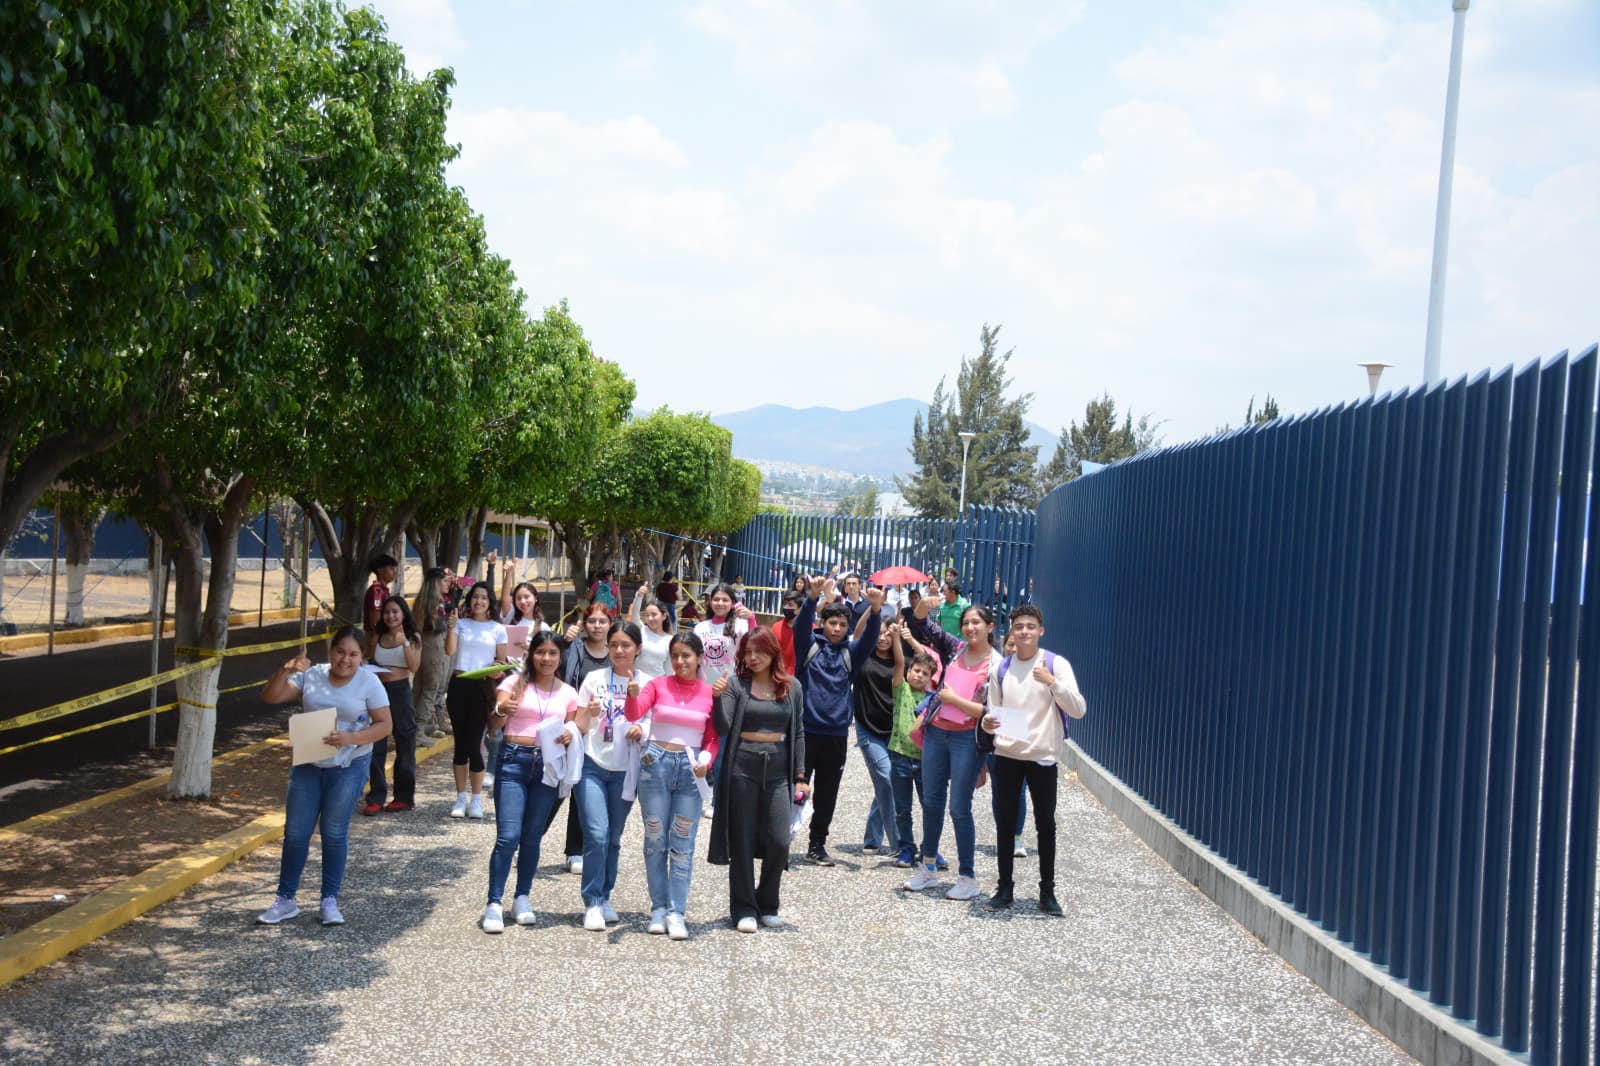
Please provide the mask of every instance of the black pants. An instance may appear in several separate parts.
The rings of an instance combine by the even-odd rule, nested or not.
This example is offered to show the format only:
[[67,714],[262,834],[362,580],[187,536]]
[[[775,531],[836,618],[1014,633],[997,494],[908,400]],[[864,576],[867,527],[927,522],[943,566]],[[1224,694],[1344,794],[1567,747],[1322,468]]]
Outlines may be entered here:
[[[416,772],[416,726],[410,681],[397,682],[385,682],[384,686],[390,701],[389,706],[393,725],[392,738],[396,755],[394,771],[394,799],[414,804]],[[374,743],[366,802],[384,804],[388,792],[385,765],[391,738],[386,737]]]
[[[793,784],[789,776],[789,755],[787,741],[772,743],[742,742],[737,756],[727,766],[726,794],[731,917],[735,920],[779,913],[779,882],[788,859],[793,811]],[[760,859],[760,884],[754,880],[754,862]]]
[[847,736],[829,736],[807,731],[805,735],[805,771],[812,784],[813,815],[810,824],[809,839],[811,848],[824,848],[835,810],[849,743]]
[[545,826],[546,834],[555,821],[560,810],[565,803],[568,811],[563,858],[580,857],[584,854],[584,841],[576,802],[567,804],[564,798],[558,797],[552,807]]
[[996,754],[990,787],[995,788],[997,849],[999,880],[1002,885],[1012,885],[1015,859],[1013,855],[1014,835],[1024,784],[1028,788],[1035,810],[1041,890],[1053,891],[1055,879],[1056,833],[1055,815],[1058,785],[1058,767],[1012,759]]
[[482,743],[487,722],[489,707],[488,694],[483,680],[452,676],[446,695],[447,709],[453,732],[454,747],[453,766],[467,765],[473,774],[485,771],[485,764]]

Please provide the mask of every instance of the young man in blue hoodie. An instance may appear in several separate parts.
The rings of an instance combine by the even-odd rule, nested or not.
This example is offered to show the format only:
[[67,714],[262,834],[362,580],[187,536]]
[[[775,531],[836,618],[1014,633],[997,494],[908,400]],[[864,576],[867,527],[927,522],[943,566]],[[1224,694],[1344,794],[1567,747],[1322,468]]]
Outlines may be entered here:
[[807,858],[819,866],[834,866],[825,846],[843,774],[853,713],[851,686],[861,664],[876,646],[881,617],[883,590],[871,589],[865,594],[870,607],[864,628],[851,639],[852,609],[842,603],[830,603],[820,611],[821,633],[815,632],[819,599],[832,597],[834,580],[813,577],[809,594],[793,623],[796,673],[803,692],[806,749],[804,771],[814,805]]

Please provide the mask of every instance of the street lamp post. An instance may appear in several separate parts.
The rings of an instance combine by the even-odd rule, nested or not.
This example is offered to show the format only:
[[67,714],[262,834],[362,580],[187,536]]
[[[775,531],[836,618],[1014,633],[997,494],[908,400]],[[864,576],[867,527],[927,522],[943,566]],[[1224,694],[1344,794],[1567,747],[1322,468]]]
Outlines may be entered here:
[[1366,370],[1369,387],[1369,395],[1375,396],[1383,370],[1392,365],[1382,362],[1365,362],[1356,364]]
[[1430,384],[1439,380],[1443,305],[1444,301],[1457,120],[1465,19],[1470,0],[1452,0],[1454,16],[1451,54],[1448,81],[1432,266],[1424,364],[1424,382]]
[[965,512],[965,489],[968,455],[971,443],[977,434],[973,431],[959,431],[958,435],[962,441],[963,451],[960,492],[960,501],[958,509],[958,517]]

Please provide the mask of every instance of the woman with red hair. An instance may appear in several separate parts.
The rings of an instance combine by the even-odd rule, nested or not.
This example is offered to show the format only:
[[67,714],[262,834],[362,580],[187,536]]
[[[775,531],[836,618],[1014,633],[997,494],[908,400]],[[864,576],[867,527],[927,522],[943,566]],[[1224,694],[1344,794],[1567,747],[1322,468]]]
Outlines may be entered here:
[[[731,916],[739,932],[755,933],[760,925],[779,927],[779,884],[788,863],[794,803],[805,797],[803,707],[800,684],[783,670],[778,639],[764,626],[752,630],[743,641],[735,674],[718,679],[712,687],[717,699],[714,726],[723,739],[725,767],[717,786],[708,862],[729,866]],[[761,861],[759,885],[753,875],[756,857]]]

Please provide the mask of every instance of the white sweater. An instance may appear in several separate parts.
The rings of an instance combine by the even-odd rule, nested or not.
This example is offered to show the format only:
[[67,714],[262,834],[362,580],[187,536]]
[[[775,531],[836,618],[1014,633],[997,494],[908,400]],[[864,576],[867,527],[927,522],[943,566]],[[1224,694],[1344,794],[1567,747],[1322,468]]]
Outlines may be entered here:
[[989,707],[1021,708],[1027,712],[1028,739],[1024,742],[996,734],[995,753],[1016,760],[1051,765],[1057,760],[1065,735],[1061,711],[1074,718],[1082,718],[1086,712],[1086,702],[1079,689],[1070,663],[1063,656],[1054,656],[1054,684],[1046,686],[1031,676],[1035,666],[1043,664],[1042,652],[1037,652],[1032,659],[1013,658],[1002,682],[997,665],[990,678],[987,695]]

